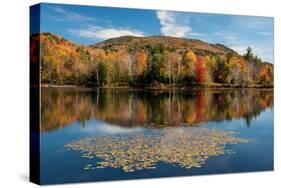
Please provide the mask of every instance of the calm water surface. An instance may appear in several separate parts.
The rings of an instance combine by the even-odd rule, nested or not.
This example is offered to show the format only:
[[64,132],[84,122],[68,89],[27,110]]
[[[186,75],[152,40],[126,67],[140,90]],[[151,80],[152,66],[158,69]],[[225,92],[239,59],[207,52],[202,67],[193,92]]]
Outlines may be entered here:
[[[41,98],[41,180],[43,184],[126,179],[207,174],[273,170],[273,165],[273,90],[208,90],[157,92],[120,90],[94,90],[62,88],[42,88]],[[201,167],[187,169],[173,163],[157,162],[156,169],[143,169],[128,173],[120,168],[104,168],[89,170],[83,168],[88,164],[94,164],[101,161],[99,157],[83,158],[79,151],[69,151],[64,145],[88,137],[96,137],[105,136],[109,138],[118,135],[124,136],[134,134],[150,135],[162,131],[181,131],[190,128],[194,130],[203,128],[237,132],[239,137],[253,140],[248,143],[228,144],[224,147],[236,153],[209,157]]]

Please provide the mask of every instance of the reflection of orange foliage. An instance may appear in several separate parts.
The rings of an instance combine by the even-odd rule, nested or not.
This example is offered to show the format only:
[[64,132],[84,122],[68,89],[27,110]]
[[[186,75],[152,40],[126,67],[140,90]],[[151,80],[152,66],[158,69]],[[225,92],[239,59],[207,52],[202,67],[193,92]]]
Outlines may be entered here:
[[193,124],[196,120],[197,115],[195,111],[191,112],[191,114],[186,116],[185,117],[184,121],[185,119],[185,123]]
[[206,109],[205,106],[206,108],[205,104],[206,100],[205,102],[205,96],[203,92],[199,92],[197,95],[196,100],[196,105],[197,117],[197,121],[200,122],[204,121],[205,119],[205,113]]
[[273,101],[272,97],[274,96],[267,95],[263,98],[260,98],[259,100],[259,104],[264,108],[266,108],[272,105],[272,99]]
[[146,122],[147,116],[147,109],[145,105],[141,101],[137,101],[135,102],[136,110],[135,109],[136,117],[136,121],[140,123],[138,124],[144,124]]
[[52,96],[49,96],[43,92],[42,96],[41,94],[42,104],[41,102],[42,110],[42,116],[41,121],[42,125],[41,128],[41,132],[45,132],[46,130],[50,130],[54,127],[57,128],[61,128],[70,123],[77,121],[81,121],[89,119],[93,114],[93,112],[91,108],[89,99],[84,98],[83,100],[79,99],[75,102],[73,101],[74,97],[73,95],[67,95],[63,97],[59,96],[58,96],[57,100],[53,100]]
[[41,104],[42,108],[41,113],[41,132],[49,131],[63,127],[77,121],[82,122],[91,118],[99,119],[116,125],[128,127],[141,126],[146,126],[147,123],[155,123],[148,126],[178,126],[183,123],[191,125],[195,125],[202,122],[212,121],[216,121],[235,118],[250,117],[255,116],[260,113],[263,109],[273,106],[273,93],[270,91],[249,91],[245,93],[239,92],[214,92],[204,91],[196,92],[191,98],[181,97],[177,94],[170,95],[150,94],[148,93],[144,96],[140,97],[134,93],[106,91],[98,93],[94,92],[81,92],[64,90],[48,89],[43,88],[41,94]]

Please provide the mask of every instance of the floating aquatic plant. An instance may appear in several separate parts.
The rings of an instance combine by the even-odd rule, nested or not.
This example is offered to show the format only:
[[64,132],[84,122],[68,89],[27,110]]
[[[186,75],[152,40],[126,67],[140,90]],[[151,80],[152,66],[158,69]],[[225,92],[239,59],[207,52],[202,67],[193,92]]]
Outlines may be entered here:
[[101,159],[101,162],[97,162],[95,167],[89,164],[84,167],[85,170],[90,170],[98,168],[105,168],[109,167],[116,168],[121,168],[126,172],[134,172],[135,170],[150,169],[155,169],[157,162],[162,162],[176,164],[184,168],[188,169],[193,167],[198,168],[202,167],[209,157],[229,154],[233,154],[234,151],[225,149],[225,144],[231,144],[246,143],[250,141],[249,139],[239,138],[237,133],[233,131],[225,131],[217,129],[197,128],[179,128],[175,129],[169,128],[154,131],[151,134],[137,133],[121,135],[114,135],[91,137],[87,137],[77,141],[74,141],[65,145],[66,148],[71,150],[80,151],[83,157],[92,159],[95,156]]

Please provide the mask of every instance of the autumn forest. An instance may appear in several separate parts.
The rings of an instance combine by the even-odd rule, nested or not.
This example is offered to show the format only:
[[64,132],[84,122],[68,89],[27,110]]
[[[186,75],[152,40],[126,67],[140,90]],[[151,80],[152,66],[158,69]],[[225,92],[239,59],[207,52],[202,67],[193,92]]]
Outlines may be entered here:
[[[125,36],[109,39],[93,45],[79,45],[71,42],[57,35],[50,33],[42,33],[38,35],[31,36],[31,61],[34,63],[41,61],[41,83],[48,85],[68,85],[92,87],[141,87],[162,88],[195,87],[199,86],[204,87],[273,87],[273,65],[267,62],[263,62],[259,57],[254,54],[251,47],[245,48],[245,54],[241,55],[229,48],[221,44],[210,44],[199,40],[178,38],[165,36],[137,37],[129,36]],[[40,57],[38,57],[36,51],[40,49]]]

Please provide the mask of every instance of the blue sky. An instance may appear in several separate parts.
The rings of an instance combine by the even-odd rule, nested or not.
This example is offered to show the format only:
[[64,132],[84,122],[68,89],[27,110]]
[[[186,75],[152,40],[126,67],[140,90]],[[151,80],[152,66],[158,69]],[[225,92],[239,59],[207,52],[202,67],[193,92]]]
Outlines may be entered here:
[[273,63],[273,49],[274,45],[273,32],[273,18],[265,17],[239,16],[216,14],[193,13],[183,12],[149,10],[114,8],[100,7],[71,5],[49,4],[41,4],[41,32],[52,32],[60,35],[71,41],[82,44],[93,44],[106,39],[126,35],[142,36],[161,35],[165,35],[177,37],[192,38],[199,39],[211,43],[221,43],[235,50],[241,54],[244,54],[247,47],[250,46],[256,54],[264,60]]

